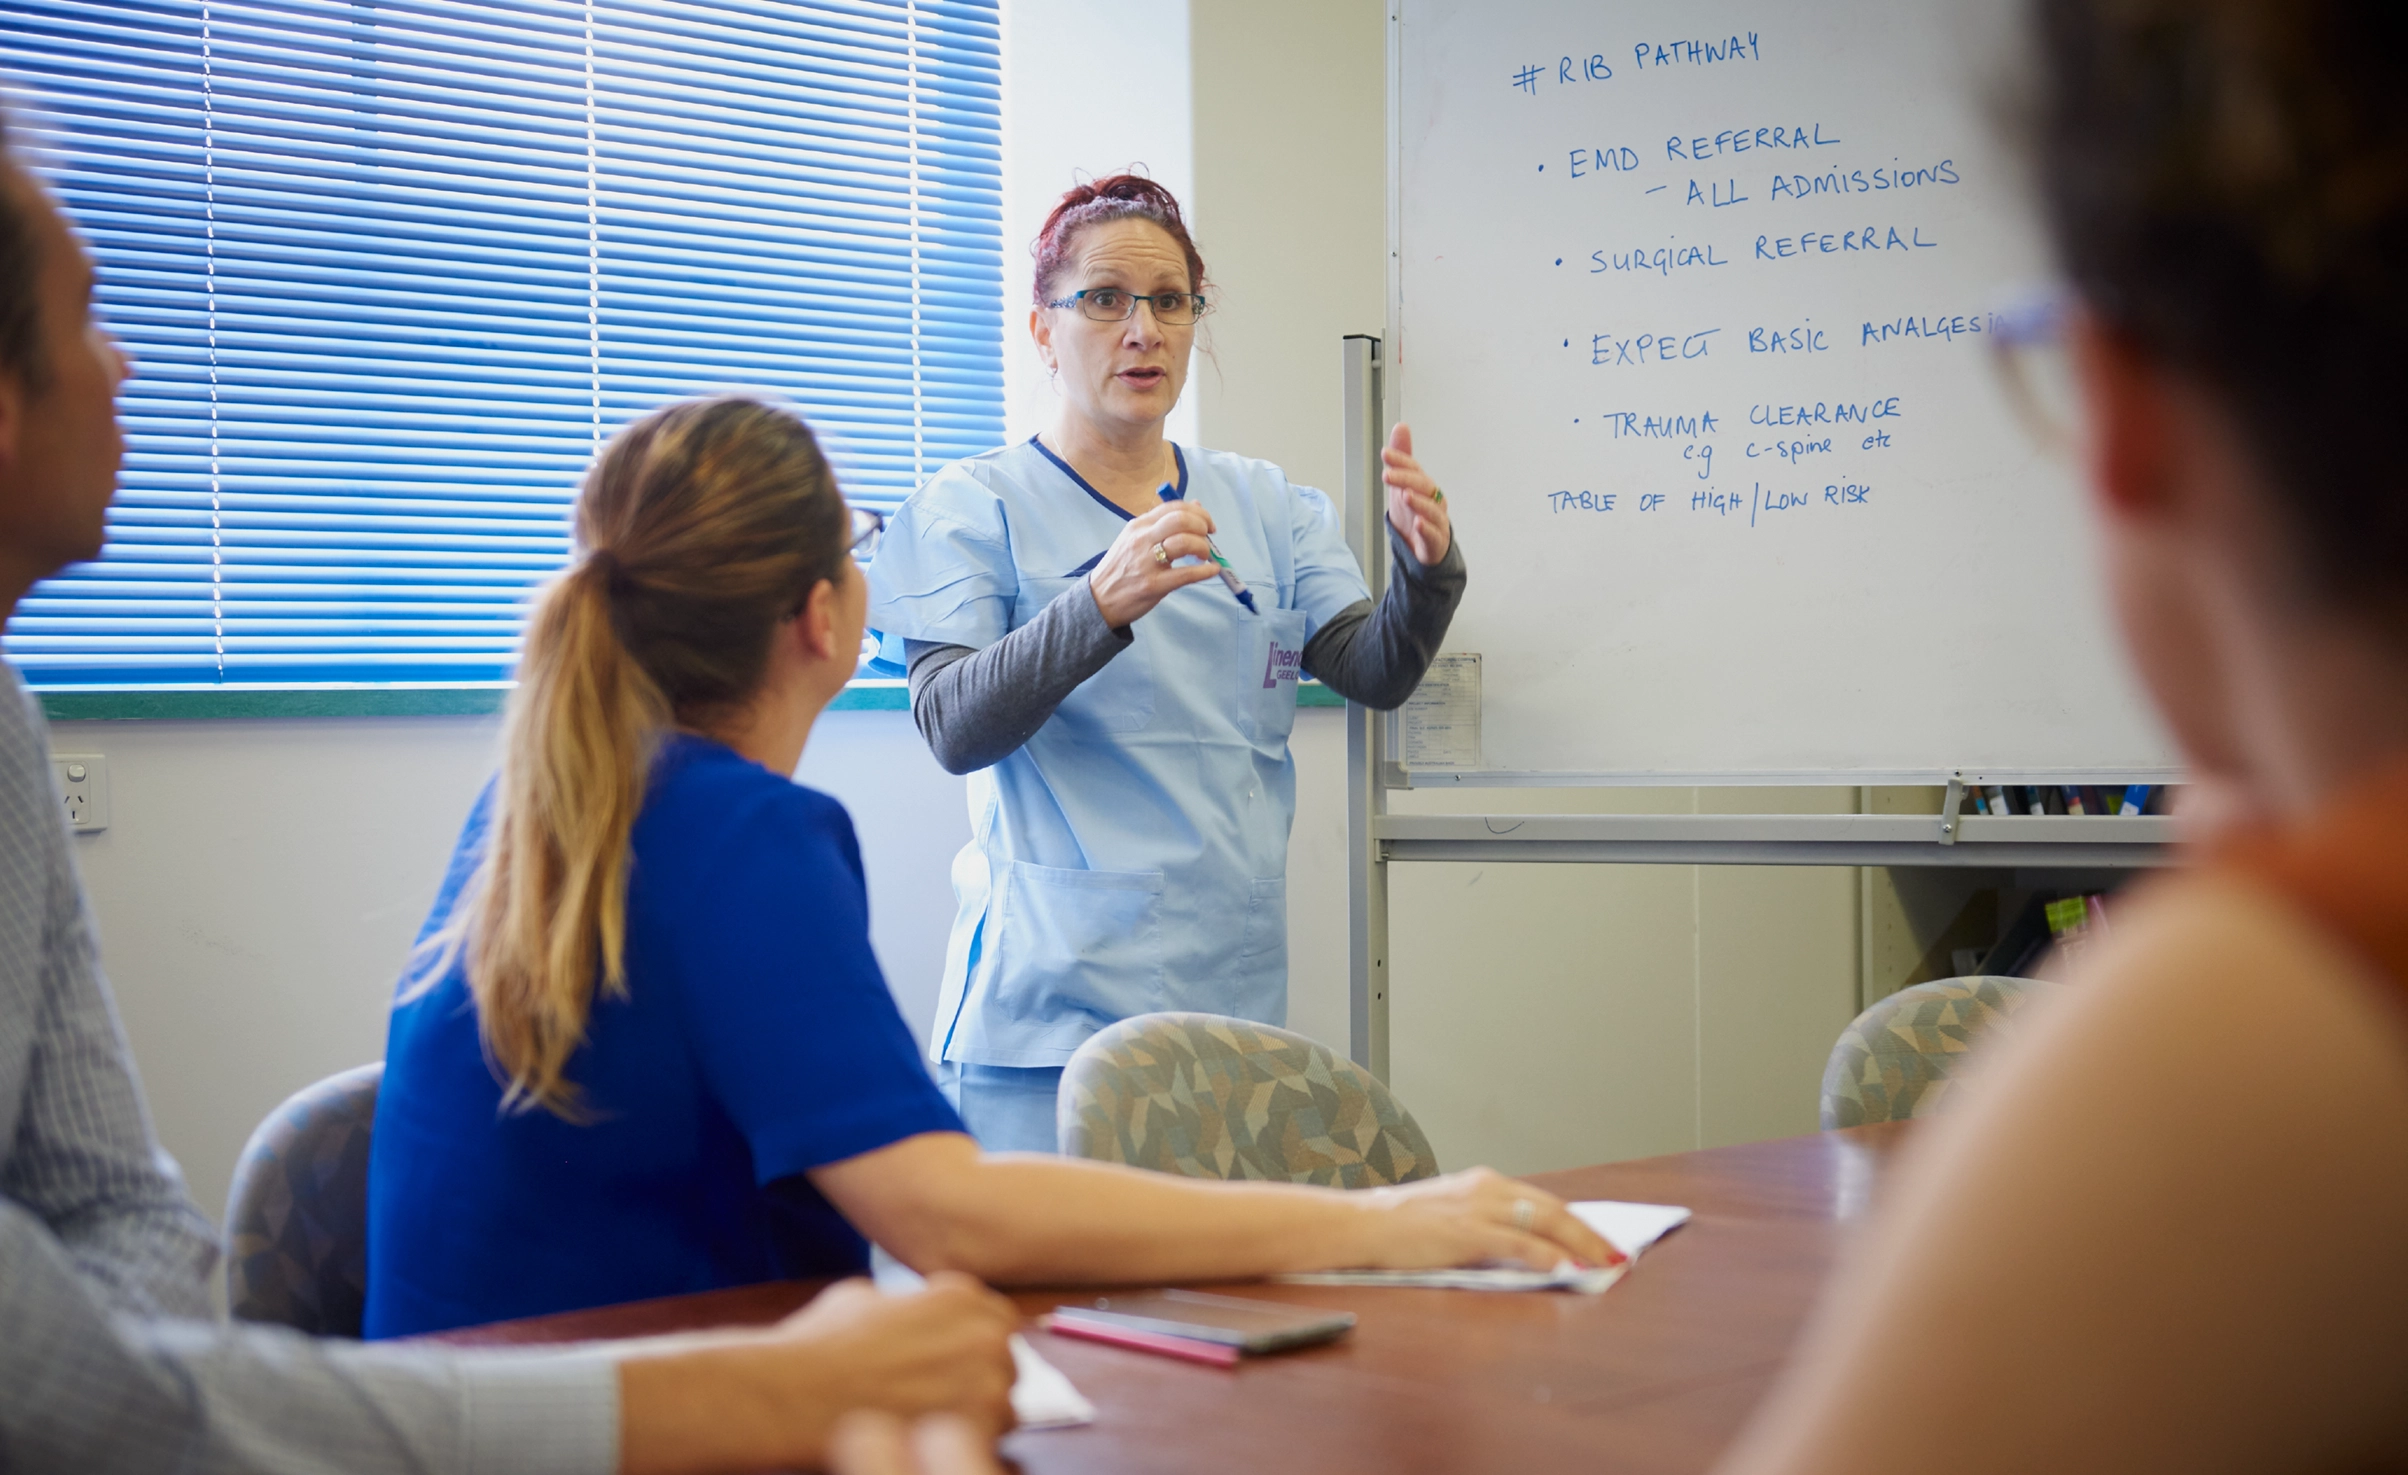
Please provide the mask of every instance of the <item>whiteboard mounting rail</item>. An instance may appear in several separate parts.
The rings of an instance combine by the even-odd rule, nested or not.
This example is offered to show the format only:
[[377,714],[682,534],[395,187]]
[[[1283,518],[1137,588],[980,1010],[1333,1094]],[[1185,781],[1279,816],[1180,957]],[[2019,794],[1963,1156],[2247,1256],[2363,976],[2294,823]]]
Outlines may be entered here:
[[2131,868],[2162,864],[2174,840],[2173,821],[2156,817],[1960,817],[1953,841],[1944,836],[1942,817],[1934,815],[1383,815],[1371,827],[1381,860],[1776,865]]

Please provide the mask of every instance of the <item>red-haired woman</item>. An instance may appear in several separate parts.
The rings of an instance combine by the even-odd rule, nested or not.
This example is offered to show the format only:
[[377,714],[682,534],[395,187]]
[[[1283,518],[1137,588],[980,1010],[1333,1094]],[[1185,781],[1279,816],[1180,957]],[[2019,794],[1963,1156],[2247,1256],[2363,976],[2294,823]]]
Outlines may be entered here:
[[1398,426],[1384,457],[1395,579],[1376,608],[1327,498],[1266,462],[1168,441],[1163,424],[1180,395],[1208,289],[1203,264],[1172,194],[1148,178],[1119,174],[1070,191],[1036,241],[1031,335],[1060,392],[1060,413],[1041,435],[943,468],[898,513],[871,568],[871,624],[902,649],[916,722],[947,770],[969,774],[974,837],[953,868],[959,906],[931,1049],[968,1126],[989,1149],[1052,1150],[1060,1068],[1083,1040],[1120,1017],[1181,1007],[1282,1023],[1287,997],[1285,872],[1295,782],[1288,742],[1302,675],[1376,708],[1402,704],[1438,648],[1466,580],[1443,499]]

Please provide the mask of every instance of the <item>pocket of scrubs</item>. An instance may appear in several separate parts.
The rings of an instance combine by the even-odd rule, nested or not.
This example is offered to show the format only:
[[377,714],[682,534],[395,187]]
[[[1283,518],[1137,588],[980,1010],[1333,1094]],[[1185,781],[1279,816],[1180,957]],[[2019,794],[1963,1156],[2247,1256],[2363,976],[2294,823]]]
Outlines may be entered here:
[[1115,1019],[1164,1009],[1166,997],[1159,904],[1165,881],[1161,871],[1126,872],[1079,870],[1012,862],[1005,866],[989,935],[996,950],[995,1002],[1003,1016],[1014,1021],[1052,1021],[1071,1008]]
[[[1147,641],[1141,637],[1112,658],[1103,669],[1079,685],[1056,709],[1056,717],[1075,730],[1118,732],[1141,730],[1151,725],[1156,701]],[[1027,624],[1054,599],[1087,584],[1084,578],[1023,578],[1014,629]]]
[[1239,954],[1241,961],[1252,961],[1283,950],[1287,937],[1286,887],[1284,878],[1256,879],[1250,885]]
[[[1241,618],[1238,624],[1236,662],[1238,724],[1244,735],[1260,744],[1283,748],[1294,726],[1306,623],[1304,611],[1266,607],[1259,618]],[[1267,604],[1265,589],[1256,597]]]

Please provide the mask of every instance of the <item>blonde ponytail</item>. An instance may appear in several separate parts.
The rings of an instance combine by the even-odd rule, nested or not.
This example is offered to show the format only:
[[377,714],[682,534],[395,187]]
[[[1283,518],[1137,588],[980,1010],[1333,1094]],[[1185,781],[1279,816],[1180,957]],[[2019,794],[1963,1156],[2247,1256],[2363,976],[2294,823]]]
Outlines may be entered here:
[[789,412],[753,400],[721,399],[680,403],[628,426],[603,452],[583,487],[574,517],[581,558],[543,590],[532,614],[510,703],[485,855],[445,938],[445,952],[463,963],[488,1058],[505,1087],[505,1109],[543,1108],[572,1121],[583,1115],[566,1066],[584,1039],[596,996],[624,997],[629,843],[656,752],[668,731],[740,709],[760,682],[772,631],[845,556],[846,512],[809,428]]

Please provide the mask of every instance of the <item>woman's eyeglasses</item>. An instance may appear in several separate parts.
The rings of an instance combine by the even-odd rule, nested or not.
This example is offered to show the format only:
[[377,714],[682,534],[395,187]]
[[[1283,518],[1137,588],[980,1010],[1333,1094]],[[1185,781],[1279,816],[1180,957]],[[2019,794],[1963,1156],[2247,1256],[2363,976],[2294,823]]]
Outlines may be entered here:
[[1208,309],[1207,299],[1201,294],[1182,292],[1138,294],[1120,288],[1102,287],[1084,289],[1065,298],[1049,302],[1047,306],[1056,308],[1075,307],[1087,319],[1105,322],[1121,322],[1131,318],[1141,302],[1149,307],[1157,324],[1188,325],[1197,321]]
[[876,510],[855,506],[848,506],[850,525],[848,548],[851,555],[857,562],[868,562],[874,555],[882,536],[886,521],[884,515]]

